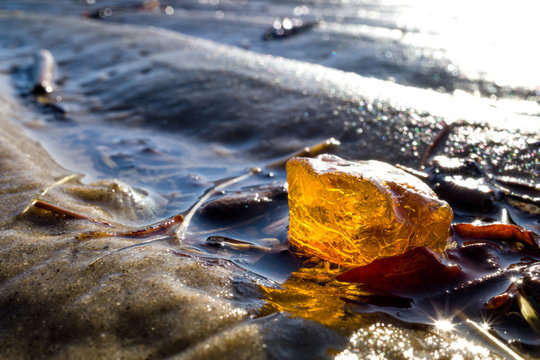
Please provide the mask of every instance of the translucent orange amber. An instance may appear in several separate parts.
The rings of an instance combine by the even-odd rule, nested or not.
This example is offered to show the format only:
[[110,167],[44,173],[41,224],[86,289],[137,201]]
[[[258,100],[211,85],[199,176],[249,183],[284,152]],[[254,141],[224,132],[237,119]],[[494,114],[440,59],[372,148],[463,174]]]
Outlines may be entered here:
[[378,258],[399,255],[419,246],[426,246],[438,253],[442,252],[446,245],[453,213],[450,207],[446,202],[439,200],[431,189],[416,177],[385,163],[377,161],[348,161],[332,155],[324,155],[314,158],[293,158],[287,164],[290,216],[289,235],[291,244],[304,253],[317,256],[333,263],[351,267],[365,265]]

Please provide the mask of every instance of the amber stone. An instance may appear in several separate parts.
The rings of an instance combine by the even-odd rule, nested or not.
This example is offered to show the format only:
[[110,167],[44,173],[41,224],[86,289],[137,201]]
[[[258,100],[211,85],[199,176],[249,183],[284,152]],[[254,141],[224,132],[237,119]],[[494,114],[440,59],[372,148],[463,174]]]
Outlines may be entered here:
[[379,161],[348,161],[333,155],[324,154],[314,158],[292,158],[287,164],[290,216],[289,234],[290,242],[297,250],[308,255],[313,255],[337,264],[349,267],[365,265],[379,258],[399,255],[420,246],[425,246],[440,254],[446,246],[453,213],[449,205],[438,198],[430,188],[417,178],[397,168]]

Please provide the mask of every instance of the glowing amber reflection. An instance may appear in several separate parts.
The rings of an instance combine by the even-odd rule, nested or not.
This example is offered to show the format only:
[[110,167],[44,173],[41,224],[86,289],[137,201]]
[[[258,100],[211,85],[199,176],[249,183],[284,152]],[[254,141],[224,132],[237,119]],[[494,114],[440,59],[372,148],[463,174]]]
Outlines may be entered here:
[[301,269],[289,278],[280,289],[261,287],[266,303],[260,311],[262,315],[278,312],[285,312],[294,316],[317,322],[330,327],[353,330],[357,328],[361,315],[347,313],[344,298],[354,299],[356,296],[368,294],[355,284],[346,284],[332,280],[333,270],[327,273],[321,269]]

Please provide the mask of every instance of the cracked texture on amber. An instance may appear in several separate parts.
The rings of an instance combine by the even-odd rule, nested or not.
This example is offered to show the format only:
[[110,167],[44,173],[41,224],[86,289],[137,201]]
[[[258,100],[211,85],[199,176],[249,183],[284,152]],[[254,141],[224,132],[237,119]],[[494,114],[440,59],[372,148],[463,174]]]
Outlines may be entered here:
[[435,193],[424,183],[412,175],[385,163],[377,161],[348,161],[333,155],[325,155],[314,158],[294,158],[287,162],[287,177],[289,189],[289,201],[290,215],[289,236],[291,244],[306,255],[313,255],[340,265],[352,267],[365,265],[378,258],[399,255],[420,246],[426,246],[438,253],[442,252],[446,245],[453,213],[449,205],[436,197]]

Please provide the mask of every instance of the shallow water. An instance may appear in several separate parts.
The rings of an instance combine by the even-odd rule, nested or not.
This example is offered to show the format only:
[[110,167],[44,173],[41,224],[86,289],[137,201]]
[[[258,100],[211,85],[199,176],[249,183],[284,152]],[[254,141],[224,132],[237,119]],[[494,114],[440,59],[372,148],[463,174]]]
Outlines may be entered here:
[[[526,42],[527,27],[535,22],[507,15],[506,22],[520,25],[520,30],[497,27],[503,8],[494,17],[462,16],[469,5],[454,3],[451,8],[436,9],[425,3],[349,2],[345,3],[293,2],[162,2],[160,10],[144,11],[132,7],[135,2],[16,1],[0,3],[1,9],[52,14],[57,17],[18,18],[14,13],[3,13],[3,28],[19,29],[1,39],[2,72],[7,73],[20,100],[32,115],[22,119],[32,137],[39,140],[62,166],[85,175],[85,182],[113,177],[149,192],[159,205],[159,213],[136,223],[147,223],[185,211],[217,181],[242,174],[334,135],[343,143],[335,152],[349,158],[373,158],[417,167],[424,152],[446,123],[455,125],[445,142],[434,151],[456,157],[475,156],[489,173],[511,175],[537,182],[540,175],[538,81],[534,76],[535,48]],[[269,255],[255,250],[245,251],[208,242],[210,236],[221,236],[265,247],[271,237],[286,242],[287,204],[279,199],[264,205],[261,215],[255,216],[253,207],[238,219],[196,215],[185,246],[178,254],[201,257],[203,262],[225,259],[273,283],[269,291],[285,283],[283,299],[271,297],[256,318],[263,322],[289,313],[315,323],[291,325],[288,335],[320,331],[320,323],[340,335],[321,344],[321,351],[342,351],[349,337],[363,338],[357,314],[384,312],[404,321],[429,323],[432,309],[421,301],[411,310],[355,307],[334,295],[334,300],[318,305],[320,288],[312,282],[298,284],[292,274],[304,261],[284,251]],[[38,48],[49,48],[57,61],[56,88],[51,107],[25,94],[34,52]],[[317,22],[317,26],[285,39],[263,41],[262,36],[276,18],[289,16]],[[280,186],[286,181],[283,169],[263,169],[262,173],[227,189],[225,195],[261,192],[260,186]],[[518,336],[534,350],[539,345],[530,332],[517,335],[502,327],[495,329],[503,339],[515,341]],[[510,209],[514,220],[538,232],[538,216],[527,216]],[[505,290],[508,281],[500,281],[494,288],[465,290],[486,298]],[[287,288],[305,292],[301,301],[315,301],[306,311],[288,298]],[[111,15],[90,23],[79,15],[110,7]],[[260,303],[259,295],[248,294],[241,299],[253,307]],[[458,214],[457,220],[472,221],[478,213]],[[500,219],[499,209],[484,215],[489,221]],[[282,353],[287,354],[293,347],[282,339]],[[332,312],[338,321],[325,322],[324,315]],[[180,36],[175,32],[206,38],[215,42]],[[116,27],[113,23],[128,23],[136,27]],[[330,68],[354,72],[365,77],[335,71]],[[514,61],[510,72],[506,66],[509,56]],[[524,4],[522,14],[533,13]],[[172,34],[146,25],[172,30]],[[471,36],[471,28],[483,30]],[[444,298],[433,301],[460,301]],[[348,347],[361,347],[361,341]],[[516,257],[504,261],[518,262]]]

